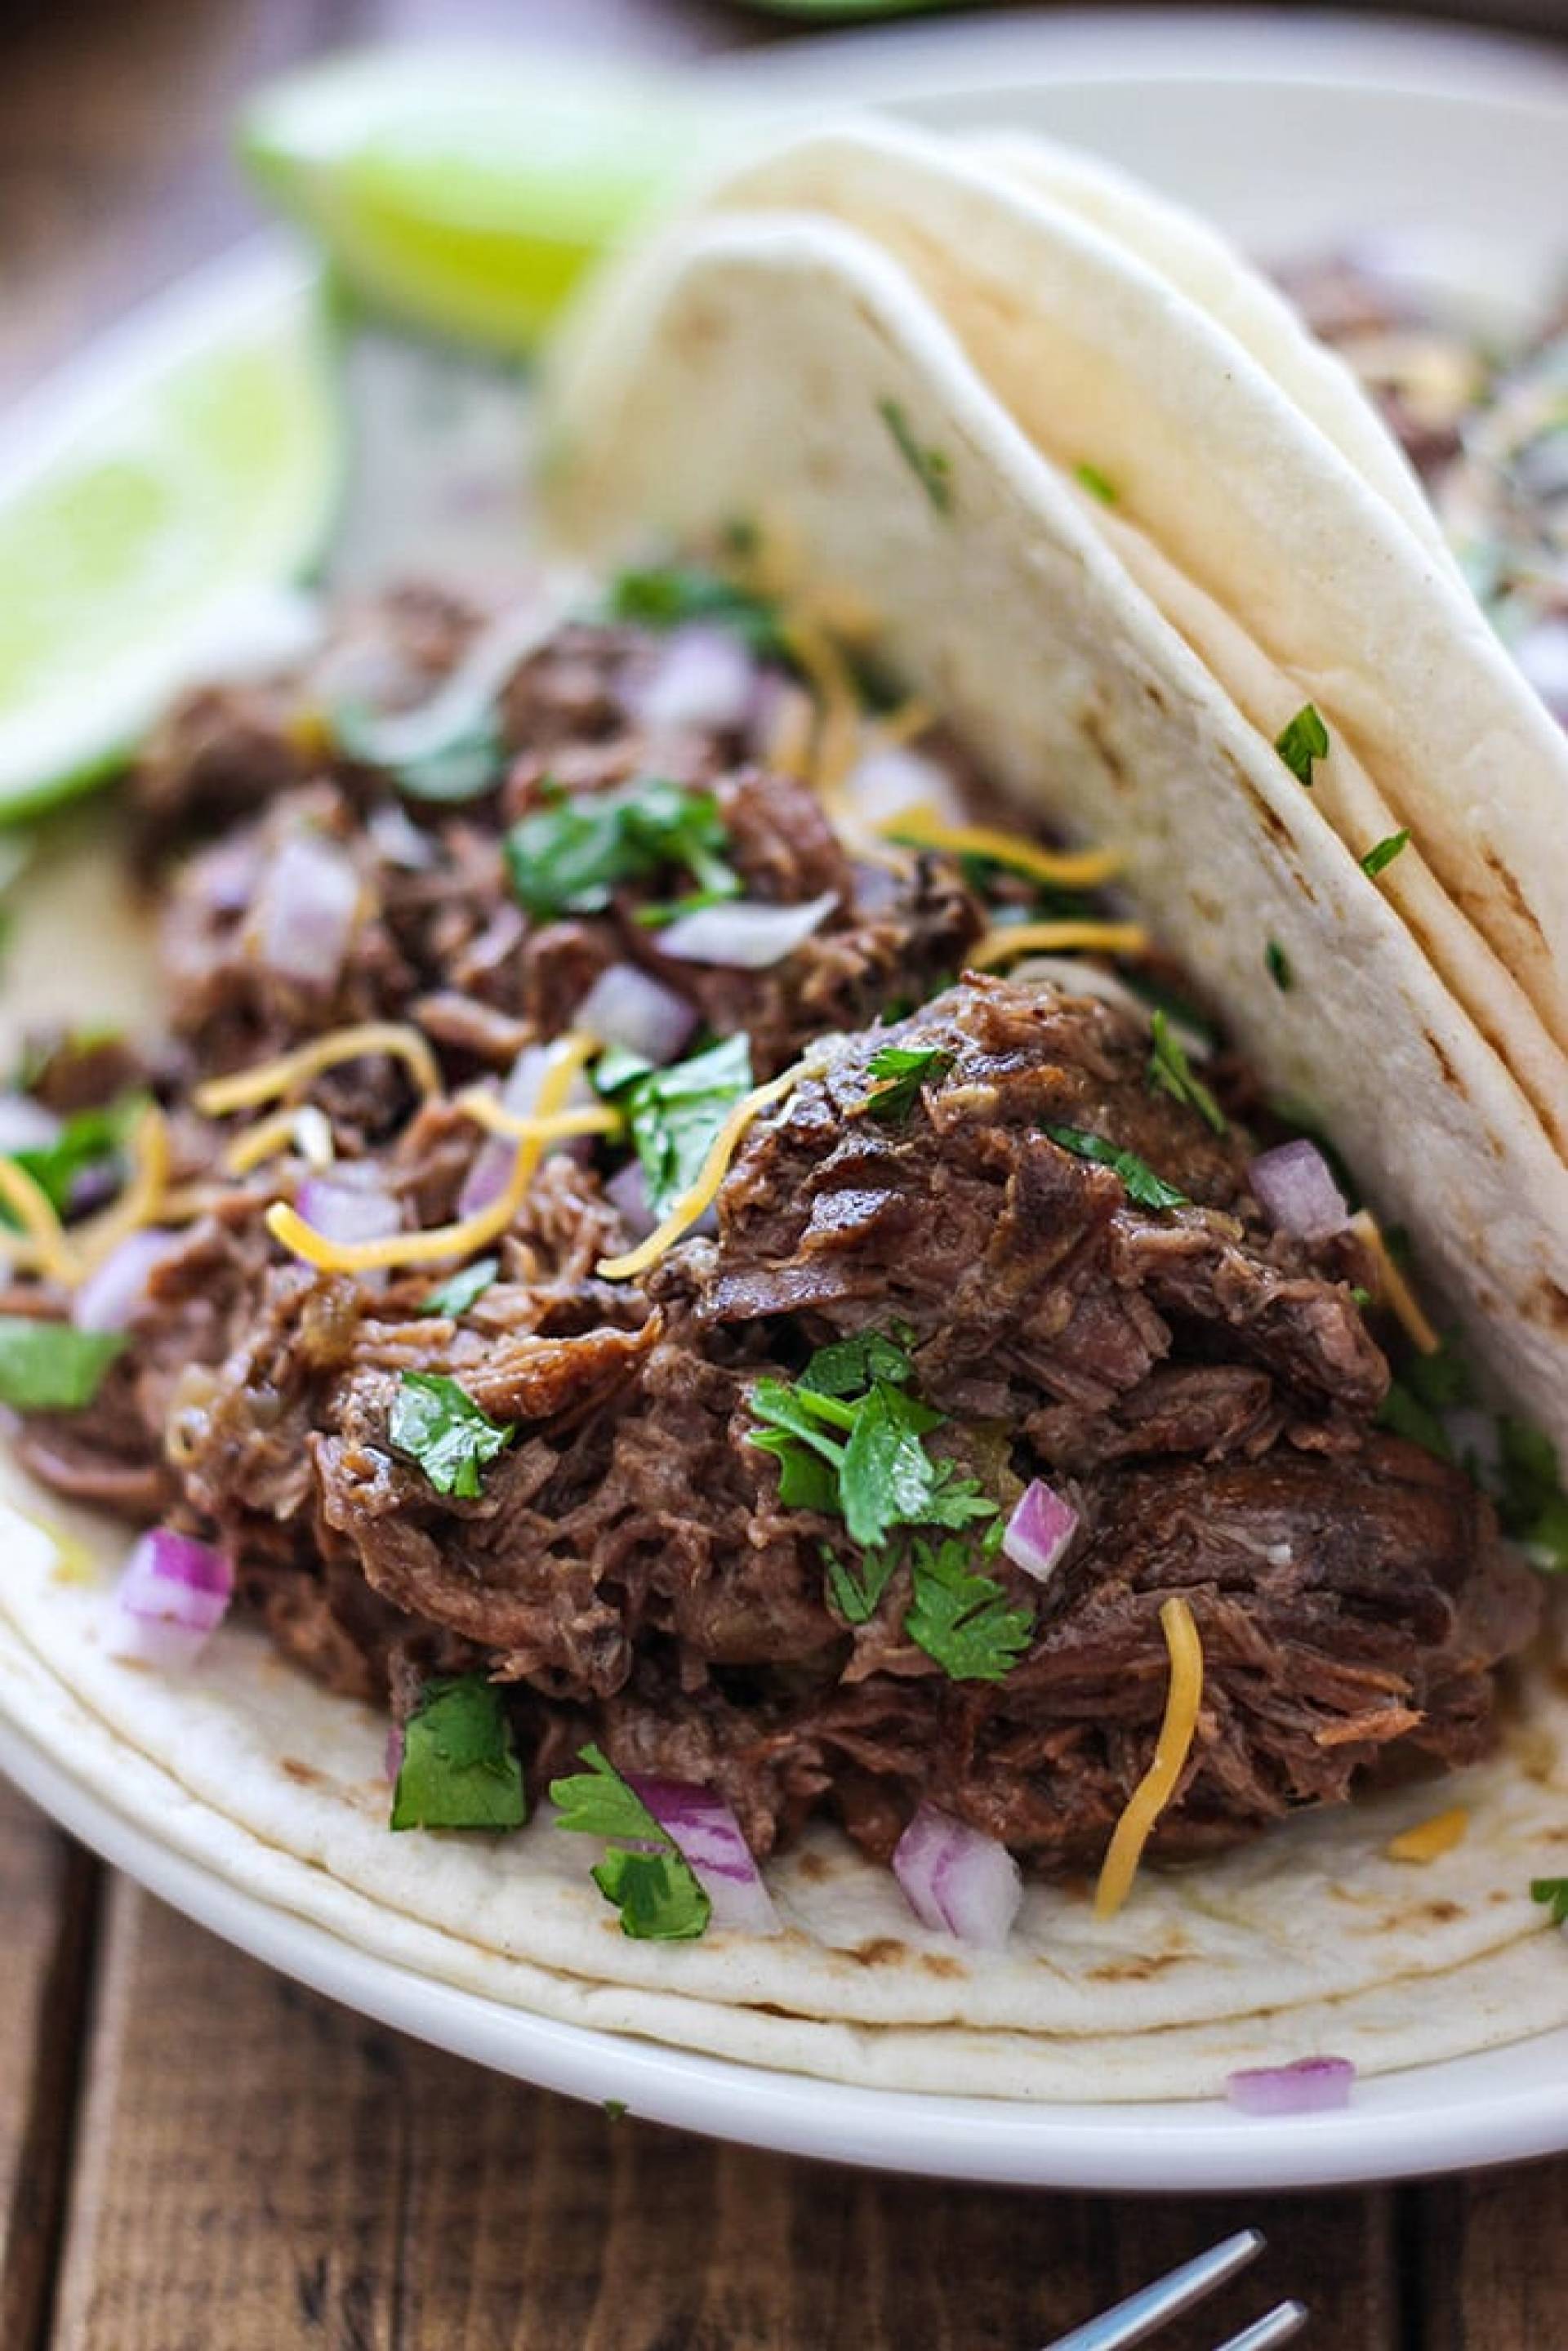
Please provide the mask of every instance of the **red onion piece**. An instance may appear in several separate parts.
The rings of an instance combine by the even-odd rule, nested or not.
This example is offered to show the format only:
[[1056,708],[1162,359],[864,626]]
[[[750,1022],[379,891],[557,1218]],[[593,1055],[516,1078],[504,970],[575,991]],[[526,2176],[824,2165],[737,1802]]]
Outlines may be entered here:
[[383,1755],[383,1770],[385,1778],[394,1785],[401,1771],[404,1748],[404,1731],[402,1726],[394,1724],[387,1731]]
[[0,1095],[0,1156],[10,1157],[24,1150],[47,1150],[58,1140],[62,1123],[57,1115],[25,1093],[9,1092]]
[[651,943],[660,953],[675,960],[734,969],[756,970],[771,967],[793,953],[819,928],[838,904],[838,893],[829,891],[804,904],[783,905],[741,900],[725,902],[680,917],[669,926],[652,935]]
[[1248,1172],[1250,1186],[1271,1223],[1279,1229],[1308,1242],[1323,1240],[1346,1228],[1350,1210],[1318,1145],[1301,1137],[1264,1153],[1251,1162]]
[[953,778],[946,767],[927,756],[902,746],[885,745],[869,750],[848,775],[843,788],[848,800],[865,822],[873,826],[888,825],[899,815],[922,807],[946,822],[962,824],[966,815]]
[[1239,2070],[1227,2076],[1226,2093],[1230,2105],[1250,2116],[1286,2116],[1346,2107],[1357,2071],[1353,2062],[1332,2056],[1306,2058],[1283,2066]]
[[902,1835],[893,1855],[893,1870],[915,1915],[926,1928],[949,1933],[979,1949],[1003,1949],[1023,1900],[1022,1873],[1004,1845],[928,1803],[922,1803]]
[[402,1219],[399,1204],[380,1187],[370,1184],[361,1186],[344,1180],[349,1171],[341,1168],[332,1178],[311,1176],[299,1186],[295,1204],[299,1216],[328,1240],[347,1243],[384,1238],[401,1230]]
[[1001,1547],[1008,1559],[1042,1584],[1050,1578],[1076,1532],[1080,1522],[1077,1511],[1045,1482],[1037,1479],[1030,1483],[1009,1520]]
[[403,871],[428,872],[440,862],[440,850],[434,837],[415,824],[401,803],[388,800],[376,806],[366,820],[366,830],[383,859]]
[[614,964],[599,976],[578,1008],[572,1025],[609,1046],[615,1046],[662,1067],[676,1057],[697,1024],[698,1011],[682,997],[632,964]]
[[[517,1142],[504,1135],[488,1136],[476,1152],[458,1198],[457,1212],[460,1219],[476,1214],[493,1204],[505,1190],[517,1161]],[[528,1045],[518,1055],[500,1091],[501,1106],[516,1116],[527,1117],[536,1110],[539,1092],[549,1060],[544,1046]],[[544,1147],[541,1158],[560,1152],[582,1164],[591,1155],[591,1138],[567,1138]],[[595,1098],[581,1073],[572,1079],[561,1108],[576,1109],[591,1106]]]
[[657,1777],[628,1773],[627,1782],[678,1847],[711,1900],[715,1925],[756,1934],[773,1935],[782,1930],[776,1910],[731,1807],[722,1798],[696,1785]]
[[756,678],[755,662],[733,632],[706,623],[695,622],[675,630],[663,645],[657,665],[634,695],[635,715],[648,734],[660,737],[707,732],[728,733],[741,729],[751,713]]
[[659,1221],[650,1204],[645,1173],[639,1160],[632,1159],[605,1184],[605,1194],[619,1212],[634,1239],[642,1240],[655,1229]]
[[132,1549],[110,1604],[106,1645],[111,1655],[163,1667],[183,1668],[193,1663],[223,1619],[234,1593],[233,1563],[214,1547],[162,1527],[141,1537]]
[[257,951],[267,969],[301,985],[326,989],[335,984],[346,956],[361,899],[361,878],[343,847],[316,831],[303,829],[287,837],[269,862],[262,880],[256,914]]
[[165,1228],[149,1228],[129,1234],[75,1290],[70,1318],[77,1328],[89,1331],[115,1332],[123,1330],[147,1292],[150,1277],[158,1261],[179,1241],[179,1235]]

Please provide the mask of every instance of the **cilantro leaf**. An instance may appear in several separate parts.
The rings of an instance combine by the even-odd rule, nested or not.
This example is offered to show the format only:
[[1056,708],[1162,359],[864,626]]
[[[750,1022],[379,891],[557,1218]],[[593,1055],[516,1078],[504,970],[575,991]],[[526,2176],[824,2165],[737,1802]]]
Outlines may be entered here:
[[1265,964],[1270,977],[1281,992],[1289,992],[1293,985],[1293,971],[1284,950],[1278,942],[1271,939],[1267,942],[1265,951]]
[[855,1542],[869,1550],[881,1545],[893,1527],[925,1522],[938,1485],[938,1468],[921,1442],[922,1436],[940,1425],[942,1416],[899,1389],[878,1381],[858,1407],[840,1470],[840,1499],[848,1532]]
[[399,756],[387,746],[395,742],[401,720],[382,718],[360,705],[342,705],[330,716],[330,728],[337,746],[351,759],[384,772],[404,796],[418,801],[440,805],[465,805],[497,788],[507,759],[497,709],[489,705],[456,712],[444,733],[421,744],[417,751]]
[[480,1469],[507,1447],[516,1433],[515,1425],[494,1423],[455,1379],[437,1374],[403,1373],[389,1419],[388,1440],[396,1450],[418,1463],[435,1493],[476,1499],[481,1493]]
[[801,1387],[833,1397],[845,1397],[862,1392],[877,1380],[905,1385],[913,1375],[912,1361],[904,1341],[910,1334],[906,1325],[894,1324],[890,1334],[870,1328],[815,1350],[801,1374]]
[[916,1049],[885,1045],[874,1051],[869,1064],[869,1075],[882,1082],[864,1105],[870,1115],[881,1120],[900,1124],[908,1119],[925,1084],[938,1082],[953,1066],[954,1054],[941,1048]]
[[1215,1134],[1223,1137],[1228,1132],[1228,1123],[1210,1088],[1194,1074],[1186,1050],[1172,1029],[1165,1008],[1155,1008],[1151,1017],[1154,1040],[1148,1064],[1147,1081],[1151,1090],[1163,1091],[1173,1099],[1196,1110]]
[[695,1180],[728,1112],[752,1090],[749,1039],[741,1032],[686,1060],[636,1078],[618,1095],[627,1116],[631,1137],[646,1178],[650,1207],[660,1217]]
[[896,1567],[897,1555],[891,1548],[867,1557],[859,1573],[825,1544],[821,1550],[831,1595],[847,1623],[856,1626],[871,1621]]
[[1440,1459],[1452,1460],[1453,1447],[1437,1413],[1402,1379],[1394,1378],[1376,1415],[1376,1425],[1409,1440]]
[[127,1344],[124,1334],[80,1330],[69,1324],[0,1315],[0,1402],[22,1411],[80,1410],[92,1402],[108,1368]]
[[878,410],[894,441],[935,509],[945,516],[951,512],[954,502],[951,460],[942,450],[920,444],[900,402],[889,397],[878,402]]
[[1568,1573],[1568,1499],[1562,1490],[1554,1448],[1544,1434],[1516,1419],[1503,1417],[1499,1424],[1500,1491],[1498,1498],[1499,1514],[1506,1531],[1521,1545],[1534,1565],[1546,1572]]
[[1531,1900],[1548,1907],[1552,1923],[1559,1927],[1568,1926],[1568,1877],[1535,1879],[1531,1881],[1530,1890]]
[[1370,878],[1375,879],[1400,854],[1410,840],[1409,829],[1402,829],[1379,841],[1358,860],[1363,871]]
[[1314,762],[1327,756],[1331,747],[1327,729],[1315,705],[1309,702],[1297,712],[1276,738],[1274,747],[1286,766],[1304,787],[1312,787]]
[[[145,1103],[146,1096],[137,1092],[125,1095],[109,1106],[78,1112],[67,1118],[53,1143],[24,1148],[7,1155],[37,1182],[58,1217],[67,1216],[73,1205],[73,1195],[79,1178],[118,1159],[131,1129]],[[0,1211],[6,1222],[12,1221],[7,1211]]]
[[709,1898],[674,1841],[595,1744],[580,1749],[579,1760],[589,1766],[588,1771],[551,1782],[549,1795],[559,1811],[559,1828],[615,1841],[591,1874],[605,1898],[620,1910],[622,1931],[632,1939],[693,1939],[704,1934],[712,1914]]
[[424,1685],[416,1708],[406,1723],[390,1824],[392,1829],[508,1829],[520,1825],[528,1816],[523,1782],[501,1691],[478,1674],[432,1680]]
[[1118,1148],[1098,1134],[1069,1126],[1047,1124],[1043,1130],[1051,1140],[1085,1160],[1108,1166],[1121,1176],[1130,1199],[1138,1205],[1162,1210],[1186,1204],[1186,1196],[1160,1177],[1136,1154]]
[[1080,462],[1074,469],[1074,475],[1078,483],[1103,504],[1108,507],[1114,506],[1118,500],[1118,494],[1113,483],[1104,472],[1090,461]]
[[420,1315],[459,1318],[495,1283],[499,1269],[499,1259],[494,1257],[481,1257],[426,1293],[419,1307]]
[[612,584],[607,601],[610,618],[654,629],[671,629],[696,620],[731,629],[758,655],[779,658],[785,653],[775,608],[768,600],[742,589],[711,568],[687,563],[631,569],[622,572]]
[[963,1541],[950,1539],[937,1546],[916,1541],[913,1552],[914,1601],[904,1618],[904,1632],[954,1680],[1001,1681],[1028,1647],[1035,1627],[1031,1611],[1009,1605],[1004,1587],[993,1579],[969,1573],[968,1552]]
[[714,793],[654,778],[639,779],[614,790],[570,795],[558,793],[514,824],[506,836],[506,853],[514,893],[529,914],[541,921],[562,914],[601,912],[611,904],[614,887],[674,868],[687,867],[706,891],[725,898],[739,895],[742,884],[723,859],[728,841]]

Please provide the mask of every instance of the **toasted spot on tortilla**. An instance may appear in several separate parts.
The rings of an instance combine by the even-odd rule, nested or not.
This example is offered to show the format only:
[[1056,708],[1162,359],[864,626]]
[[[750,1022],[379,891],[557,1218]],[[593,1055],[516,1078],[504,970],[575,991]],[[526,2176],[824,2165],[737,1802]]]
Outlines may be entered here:
[[797,1856],[794,1865],[796,1874],[809,1883],[821,1884],[831,1878],[833,1874],[830,1862],[824,1855],[816,1851],[806,1851]]
[[298,1784],[309,1787],[329,1786],[330,1782],[328,1777],[312,1765],[289,1756],[280,1758],[280,1767],[285,1775]]
[[1463,1906],[1445,1898],[1432,1900],[1423,1905],[1419,1915],[1435,1924],[1451,1923],[1465,1916]]
[[900,1963],[909,1956],[909,1947],[897,1938],[879,1937],[851,1948],[849,1955],[860,1960],[862,1964],[872,1967]]
[[1568,1291],[1550,1277],[1543,1277],[1535,1284],[1531,1295],[1530,1311],[1533,1318],[1548,1323],[1555,1329],[1568,1331]]
[[1106,1963],[1089,1971],[1089,1980],[1111,1983],[1124,1981],[1145,1981],[1161,1974],[1178,1962],[1181,1955],[1177,1950],[1169,1949],[1162,1952],[1137,1954],[1128,1959]]
[[921,1953],[919,1957],[919,1964],[925,1972],[939,1979],[966,1979],[968,1971],[957,1958],[937,1953]]
[[1120,755],[1106,739],[1100,712],[1093,705],[1089,705],[1079,714],[1079,724],[1082,733],[1099,758],[1110,778],[1119,789],[1127,789],[1130,780],[1125,765]]
[[1463,1092],[1463,1083],[1439,1040],[1429,1029],[1424,1029],[1423,1033],[1439,1067],[1444,1081],[1450,1089]]
[[1515,914],[1531,927],[1544,945],[1545,937],[1541,925],[1511,871],[1490,848],[1483,845],[1482,852],[1483,862],[1500,883]]

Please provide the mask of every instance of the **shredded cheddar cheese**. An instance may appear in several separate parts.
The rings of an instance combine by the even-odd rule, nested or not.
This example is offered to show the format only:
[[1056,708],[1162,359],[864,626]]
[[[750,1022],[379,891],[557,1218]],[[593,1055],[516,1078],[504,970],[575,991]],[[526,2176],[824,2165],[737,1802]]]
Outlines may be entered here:
[[[275,1201],[267,1213],[267,1223],[274,1237],[290,1252],[322,1271],[352,1272],[432,1263],[472,1254],[500,1237],[508,1228],[525,1198],[545,1144],[537,1134],[519,1142],[512,1173],[503,1192],[487,1207],[451,1225],[355,1242],[334,1242],[316,1230],[288,1204]],[[575,1077],[600,1049],[592,1037],[569,1033],[551,1045],[537,1097],[533,1124],[544,1127],[559,1113]]]
[[1203,1689],[1204,1664],[1200,1637],[1188,1602],[1174,1594],[1162,1603],[1160,1619],[1168,1649],[1171,1672],[1166,1708],[1153,1761],[1130,1799],[1114,1830],[1100,1875],[1094,1902],[1095,1917],[1108,1919],[1121,1908],[1132,1886],[1145,1844],[1160,1814],[1172,1797],[1188,1757],[1197,1729]]
[[767,747],[768,766],[796,779],[805,781],[810,772],[814,712],[810,697],[791,685],[781,690],[777,715]]
[[930,730],[936,723],[935,712],[918,697],[910,697],[892,710],[884,712],[874,721],[874,730],[879,745],[892,748],[903,748]]
[[1451,1808],[1392,1837],[1385,1849],[1388,1858],[1403,1863],[1427,1864],[1456,1847],[1467,1836],[1469,1813],[1463,1806]]
[[986,934],[966,959],[970,967],[988,970],[1024,954],[1084,951],[1134,957],[1147,954],[1150,943],[1147,932],[1140,925],[1093,920],[1063,919],[997,926]]
[[329,1165],[333,1154],[330,1126],[314,1107],[287,1105],[236,1136],[225,1154],[223,1164],[225,1172],[236,1176],[247,1174],[268,1158],[294,1148],[315,1167]]
[[784,643],[810,684],[819,704],[813,764],[815,785],[826,796],[840,789],[855,765],[861,746],[862,715],[859,696],[852,673],[838,646],[817,620],[798,614],[788,618],[781,630]]
[[73,1235],[79,1266],[84,1272],[100,1264],[131,1235],[157,1221],[167,1189],[171,1161],[169,1130],[164,1113],[157,1104],[150,1102],[140,1113],[127,1143],[131,1172],[116,1202]]
[[79,1270],[69,1240],[47,1194],[26,1170],[9,1158],[0,1157],[0,1197],[21,1227],[21,1238],[0,1234],[0,1247],[16,1263],[29,1265],[55,1280],[69,1286],[79,1279]]
[[676,1199],[665,1219],[636,1249],[618,1258],[601,1259],[595,1270],[601,1277],[612,1280],[631,1280],[654,1264],[702,1216],[716,1197],[738,1144],[758,1115],[795,1088],[818,1064],[808,1057],[747,1096],[732,1108],[715,1137],[695,1183]]
[[948,824],[928,807],[917,805],[889,817],[879,829],[891,837],[954,854],[984,858],[1041,883],[1074,888],[1092,888],[1108,882],[1120,869],[1122,860],[1113,850],[1094,850],[1072,852],[1053,851],[1002,830],[985,826]]
[[334,1030],[268,1063],[204,1083],[194,1091],[193,1104],[204,1116],[218,1117],[259,1105],[304,1087],[318,1074],[343,1061],[379,1053],[402,1061],[423,1092],[433,1097],[443,1092],[440,1071],[429,1042],[416,1028],[400,1022],[368,1022]]
[[589,1105],[545,1116],[536,1113],[522,1114],[507,1111],[493,1095],[479,1088],[470,1088],[457,1097],[454,1106],[492,1134],[522,1142],[535,1142],[544,1144],[572,1138],[616,1133],[622,1124],[622,1114],[608,1105]]
[[1408,1282],[1393,1258],[1371,1213],[1362,1209],[1351,1218],[1351,1228],[1375,1260],[1378,1300],[1391,1311],[1420,1353],[1430,1355],[1441,1351],[1442,1338],[1427,1318]]

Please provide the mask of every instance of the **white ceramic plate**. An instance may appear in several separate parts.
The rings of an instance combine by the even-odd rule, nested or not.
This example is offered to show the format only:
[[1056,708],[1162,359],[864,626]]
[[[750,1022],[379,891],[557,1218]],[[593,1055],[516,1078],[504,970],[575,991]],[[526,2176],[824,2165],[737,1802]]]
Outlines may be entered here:
[[[1123,15],[962,20],[877,36],[852,35],[708,69],[716,79],[786,102],[875,100],[946,128],[1021,122],[1094,149],[1203,208],[1258,252],[1272,256],[1357,236],[1399,235],[1427,272],[1507,310],[1542,290],[1568,256],[1562,203],[1568,154],[1568,63],[1553,52],[1474,37],[1350,21]],[[10,1730],[0,1729],[0,1767],[67,1827],[174,1906],[262,1959],[368,2014],[491,2067],[582,2098],[622,2100],[637,2115],[780,2149],[942,2176],[1120,2189],[1265,2188],[1317,2185],[1474,2166],[1568,2148],[1568,2032],[1362,2084],[1345,2112],[1283,2121],[1243,2119],[1216,2103],[1035,2106],[861,2090],[750,2068],[538,2019],[384,1963],[237,1889],[83,1789]],[[458,553],[476,485],[508,472],[517,433],[505,393],[477,377],[454,392],[450,370],[442,397],[466,402],[465,479],[454,486],[438,463],[404,490],[393,524],[362,479],[339,570],[362,579],[414,554]],[[382,350],[360,390],[371,440],[403,445],[395,410],[429,404],[431,365]]]

